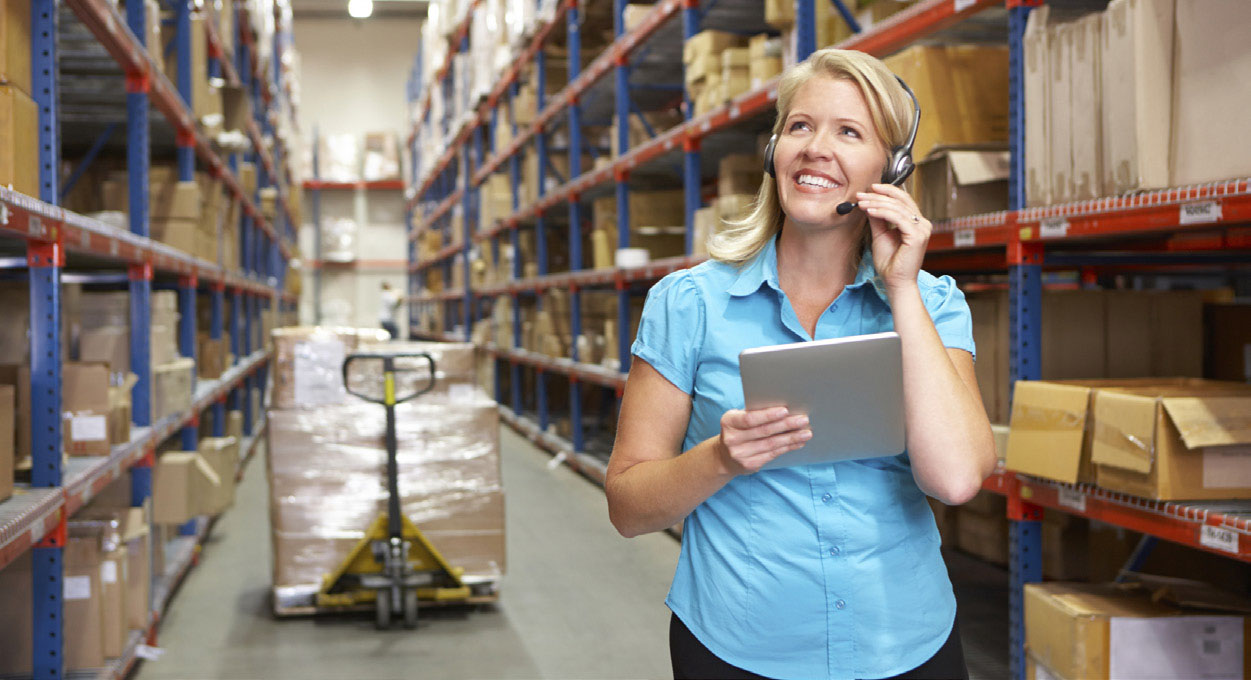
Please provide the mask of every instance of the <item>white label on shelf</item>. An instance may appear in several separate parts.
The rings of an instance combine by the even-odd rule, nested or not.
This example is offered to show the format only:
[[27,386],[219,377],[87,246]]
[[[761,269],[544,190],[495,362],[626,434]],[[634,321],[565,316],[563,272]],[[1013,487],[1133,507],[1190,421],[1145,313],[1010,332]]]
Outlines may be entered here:
[[1204,201],[1181,205],[1179,215],[1179,222],[1183,225],[1201,223],[1209,223],[1219,221],[1222,216],[1221,203],[1214,201]]
[[31,235],[40,236],[44,235],[44,229],[41,218],[36,215],[29,215],[28,231]]
[[44,536],[46,532],[46,518],[41,518],[33,521],[30,531],[30,540],[32,545],[37,544]]
[[101,563],[101,582],[104,584],[113,584],[118,582],[118,562],[111,560],[107,560]]
[[63,599],[67,601],[91,599],[91,580],[90,576],[65,576],[63,583]]
[[1067,235],[1069,224],[1067,220],[1061,217],[1044,219],[1040,223],[1040,236],[1044,238],[1054,238],[1063,237]]
[[1234,446],[1202,447],[1203,471],[1203,488],[1239,488],[1251,486],[1251,445]]
[[474,385],[470,385],[453,383],[449,387],[449,400],[455,403],[473,401],[475,396],[476,390]]
[[976,0],[954,0],[953,4],[955,12],[959,12],[964,10],[974,5]]
[[136,657],[143,660],[150,661],[157,661],[164,655],[164,650],[161,648],[144,644],[140,644],[136,649]]
[[1239,537],[1237,533],[1229,529],[1207,525],[1202,525],[1200,535],[1200,544],[1209,548],[1239,555]]
[[346,396],[341,372],[341,368],[346,352],[343,342],[334,337],[327,337],[302,342],[295,344],[293,367],[294,397],[297,406],[303,407],[342,403]]
[[732,104],[729,111],[729,116],[731,120],[737,119],[740,114],[740,107],[736,104]]
[[1086,512],[1086,497],[1084,493],[1079,490],[1063,487],[1058,490],[1058,501],[1060,505],[1070,508],[1082,513]]
[[100,441],[107,439],[107,417],[103,415],[77,415],[71,417],[71,440],[75,442]]
[[90,249],[91,239],[91,232],[84,229],[81,234],[82,247],[86,249]]
[[959,229],[954,234],[954,247],[969,247],[975,245],[976,241],[975,231],[971,229]]

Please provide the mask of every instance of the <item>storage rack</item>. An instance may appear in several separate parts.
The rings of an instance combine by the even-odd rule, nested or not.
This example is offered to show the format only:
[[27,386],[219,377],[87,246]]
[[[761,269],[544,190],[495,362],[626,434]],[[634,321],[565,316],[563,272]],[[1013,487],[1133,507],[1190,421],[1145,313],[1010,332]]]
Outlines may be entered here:
[[[258,193],[249,196],[238,182],[239,153],[219,156],[193,119],[189,105],[192,82],[190,58],[192,3],[174,1],[179,82],[175,85],[158,69],[136,35],[145,35],[145,3],[129,2],[125,18],[106,0],[67,0],[66,4],[120,67],[125,80],[129,211],[128,231],[59,208],[62,110],[58,58],[58,2],[32,0],[32,94],[38,109],[39,196],[28,196],[0,186],[0,241],[6,249],[24,249],[30,289],[32,452],[31,484],[19,484],[15,496],[0,503],[0,569],[30,549],[33,559],[33,675],[39,678],[63,678],[63,551],[70,517],[112,481],[130,473],[134,506],[150,497],[157,445],[178,433],[184,448],[196,449],[201,412],[211,409],[214,436],[224,435],[227,408],[242,410],[245,439],[240,449],[250,456],[265,427],[253,419],[253,392],[264,388],[270,355],[262,336],[262,313],[287,315],[294,310],[294,297],[283,294],[285,269],[293,254],[289,181],[279,144],[271,155],[264,138],[274,134],[269,108],[287,93],[275,53],[272,74],[262,64],[245,5],[237,7],[237,54],[226,50],[211,21],[204,21],[210,71],[249,91],[256,104],[246,130],[254,148],[244,158],[258,164]],[[138,378],[132,397],[132,435],[129,442],[114,446],[108,456],[70,458],[62,465],[61,390],[61,282],[67,265],[88,272],[80,279],[126,283],[131,303],[131,365]],[[180,180],[193,180],[196,160],[223,183],[242,208],[240,230],[241,271],[230,271],[157,242],[148,237],[148,177],[153,132],[164,131],[162,121],[174,132]],[[211,311],[210,338],[221,339],[226,332],[236,361],[218,380],[197,380],[190,410],[152,422],[150,346],[151,293],[155,285],[167,286],[176,280],[181,318],[178,331],[179,354],[195,357],[197,292],[207,292]],[[132,635],[126,654],[92,675],[123,678],[133,664],[139,643],[155,641],[157,620],[211,522],[205,517],[183,527],[170,546],[154,545],[153,550],[169,549],[172,557],[168,573],[155,576],[151,626]],[[259,214],[260,188],[276,185],[282,209],[276,225]],[[107,131],[88,154],[89,159],[103,147]],[[149,121],[149,105],[161,112],[161,120]]]
[[[580,334],[579,290],[605,286],[618,291],[619,355],[629,368],[628,297],[632,288],[703,260],[691,256],[655,261],[643,267],[581,270],[580,235],[585,200],[615,190],[620,247],[628,246],[628,181],[678,164],[686,198],[687,253],[692,252],[693,213],[700,205],[700,180],[712,175],[700,149],[719,149],[737,128],[764,129],[777,97],[777,78],[703,115],[687,121],[631,149],[628,141],[632,75],[658,76],[651,58],[662,53],[674,64],[680,57],[672,50],[679,11],[683,39],[715,24],[716,11],[733,8],[733,1],[659,0],[650,14],[628,34],[622,31],[624,1],[614,0],[616,41],[580,73],[577,4],[563,0],[487,97],[452,130],[429,118],[432,88],[450,88],[448,76],[454,53],[465,51],[473,7],[449,38],[448,58],[423,90],[420,59],[409,91],[414,107],[414,131],[409,140],[415,180],[408,203],[411,241],[430,229],[443,234],[444,249],[421,262],[410,244],[410,294],[416,294],[419,274],[440,269],[448,283],[452,258],[462,258],[467,280],[472,250],[483,247],[498,264],[501,237],[510,239],[514,254],[512,277],[506,284],[478,289],[465,288],[411,299],[410,315],[440,304],[465,332],[426,335],[436,340],[470,340],[473,322],[495,297],[508,296],[513,302],[513,346],[521,347],[518,298],[555,288],[571,292],[571,335]],[[1022,44],[1027,16],[1043,0],[925,0],[889,18],[837,45],[882,56],[961,24],[980,12],[1006,14],[1010,67],[1010,210],[936,224],[925,268],[945,272],[1009,272],[1011,380],[1040,378],[1042,272],[1046,269],[1097,266],[1156,267],[1167,264],[1245,265],[1251,244],[1251,187],[1246,179],[1036,208],[1024,208],[1024,108]],[[999,470],[986,481],[983,488],[1006,495],[1010,522],[1010,657],[1013,677],[1025,677],[1023,585],[1041,580],[1041,513],[1046,506],[1251,563],[1251,502],[1174,503],[1146,500],[1087,485],[1064,484]],[[602,452],[591,452],[583,432],[580,393],[584,383],[604,387],[620,396],[627,373],[581,362],[575,345],[568,359],[485,343],[479,345],[497,359],[496,393],[502,419],[578,471],[602,484],[606,465]],[[620,155],[607,167],[585,171],[580,167],[582,115],[605,89],[614,97]],[[516,96],[519,74],[531,63],[538,83],[538,114],[532,127],[513,131],[513,141],[502,149],[484,149],[483,135],[505,121],[497,114],[498,103]],[[490,174],[506,167],[511,180],[514,214],[493,224],[476,223],[477,189]],[[561,21],[567,25],[569,84],[545,102],[542,46]],[[561,205],[567,207],[571,271],[553,274],[546,270],[545,222],[559,221]],[[549,431],[546,376],[563,375],[570,385],[571,440]],[[552,191],[544,191],[548,135],[561,124],[568,127],[570,177]],[[539,158],[538,202],[520,206],[518,152],[532,144]],[[826,0],[795,0],[798,59],[815,50],[814,3]],[[421,177],[415,130],[427,125],[440,131],[445,151]],[[535,227],[539,276],[522,278],[517,231]],[[522,370],[534,375],[537,403],[527,413],[520,392]],[[449,212],[460,203],[465,221],[459,245],[448,232]],[[1140,566],[1150,545],[1145,541],[1126,567]],[[512,394],[503,394],[500,365],[507,367]],[[831,0],[844,17],[851,17],[841,0]],[[612,70],[612,88],[600,82]],[[1118,253],[1097,252],[1113,244]]]
[[322,236],[322,191],[363,193],[379,191],[405,191],[404,181],[399,179],[377,180],[335,181],[321,179],[319,143],[314,140],[313,163],[313,178],[304,181],[303,186],[310,201],[313,230],[313,258],[305,263],[305,268],[312,271],[312,289],[313,323],[322,324],[322,294],[324,285],[323,274],[324,270],[345,271],[405,271],[409,263],[405,260],[366,260],[355,258],[349,261],[338,261],[325,258]]

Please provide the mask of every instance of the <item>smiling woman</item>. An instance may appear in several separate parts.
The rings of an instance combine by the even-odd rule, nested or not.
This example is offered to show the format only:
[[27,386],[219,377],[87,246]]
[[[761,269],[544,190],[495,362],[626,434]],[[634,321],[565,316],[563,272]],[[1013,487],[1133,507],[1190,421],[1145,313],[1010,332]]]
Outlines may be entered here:
[[[782,76],[771,156],[752,213],[710,242],[711,261],[667,276],[650,290],[641,320],[605,485],[611,520],[622,535],[633,536],[684,523],[681,558],[666,603],[672,611],[670,651],[675,677],[962,677],[966,675],[955,619],[955,603],[926,494],[950,505],[966,502],[995,465],[993,442],[974,376],[971,316],[963,295],[950,277],[937,278],[920,270],[931,228],[907,192],[887,181],[915,122],[914,105],[904,87],[878,59],[857,52],[829,49],[817,52]],[[738,364],[739,353],[750,347],[896,331],[902,341],[906,451],[898,456],[763,469],[764,465],[804,445],[823,424],[784,407],[745,411]]]

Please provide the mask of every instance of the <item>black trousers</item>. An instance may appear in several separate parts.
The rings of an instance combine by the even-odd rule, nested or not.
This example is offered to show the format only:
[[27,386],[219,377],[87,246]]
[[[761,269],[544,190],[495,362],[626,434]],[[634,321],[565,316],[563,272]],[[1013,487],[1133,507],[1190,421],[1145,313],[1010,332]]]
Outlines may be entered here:
[[[770,680],[764,676],[758,675],[729,664],[718,657],[705,647],[676,615],[671,615],[669,636],[672,668],[675,680]],[[953,626],[950,637],[932,658],[915,668],[888,680],[967,680],[968,672],[964,658],[957,624]]]
[[398,326],[395,321],[383,321],[380,326],[390,334],[392,340],[400,340]]

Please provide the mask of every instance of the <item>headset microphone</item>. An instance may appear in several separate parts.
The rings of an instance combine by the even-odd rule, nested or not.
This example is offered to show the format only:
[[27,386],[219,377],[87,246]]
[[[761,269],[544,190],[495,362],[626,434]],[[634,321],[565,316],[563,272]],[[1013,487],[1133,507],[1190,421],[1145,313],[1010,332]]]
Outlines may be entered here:
[[836,213],[839,215],[844,215],[848,214],[853,210],[858,207],[858,203],[844,202],[839,204],[836,208]]

